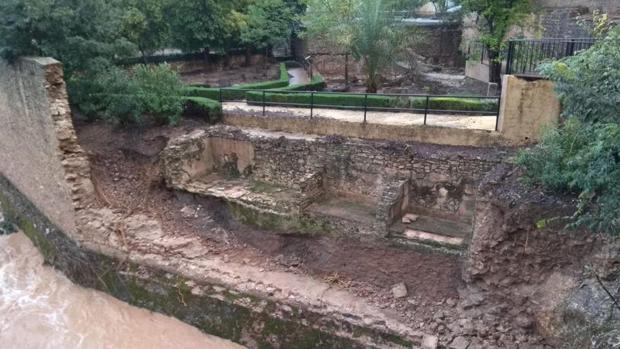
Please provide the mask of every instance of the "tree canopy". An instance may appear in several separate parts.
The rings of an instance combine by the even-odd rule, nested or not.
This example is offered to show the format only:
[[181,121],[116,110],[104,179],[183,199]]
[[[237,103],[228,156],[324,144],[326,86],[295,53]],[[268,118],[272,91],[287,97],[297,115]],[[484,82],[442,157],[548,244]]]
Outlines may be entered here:
[[373,93],[377,91],[381,72],[393,62],[397,51],[401,48],[403,34],[402,29],[392,11],[396,2],[392,0],[307,0],[308,10],[302,21],[305,28],[305,36],[315,38],[327,40],[333,45],[342,49],[346,54],[350,54],[357,60],[362,62],[366,78],[367,91]]
[[530,14],[532,7],[532,0],[460,0],[460,3],[466,13],[474,13],[480,17],[479,28],[481,32],[480,40],[487,48],[489,53],[489,57],[493,62],[490,79],[494,82],[499,82],[501,70],[500,54],[505,37],[512,26],[517,24]]

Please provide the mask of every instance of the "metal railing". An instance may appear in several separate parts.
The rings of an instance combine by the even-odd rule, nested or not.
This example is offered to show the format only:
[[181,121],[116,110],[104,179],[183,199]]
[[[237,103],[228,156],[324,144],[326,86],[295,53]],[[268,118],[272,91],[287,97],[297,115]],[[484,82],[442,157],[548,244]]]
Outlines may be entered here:
[[581,51],[589,48],[595,43],[595,39],[589,38],[573,38],[569,39],[513,40],[509,40],[506,61],[506,74],[534,75],[538,75],[537,68],[541,63],[550,60],[555,60],[574,55]]
[[252,90],[229,88],[219,88],[218,93],[219,103],[232,102],[241,102],[261,107],[263,116],[267,115],[267,107],[273,106],[309,109],[308,114],[309,119],[314,118],[316,109],[335,109],[360,111],[360,123],[368,124],[369,112],[387,112],[416,114],[423,116],[422,124],[427,125],[428,121],[433,115],[452,116],[495,116],[495,130],[497,130],[499,118],[500,97],[461,95],[396,94],[380,94],[307,91]]

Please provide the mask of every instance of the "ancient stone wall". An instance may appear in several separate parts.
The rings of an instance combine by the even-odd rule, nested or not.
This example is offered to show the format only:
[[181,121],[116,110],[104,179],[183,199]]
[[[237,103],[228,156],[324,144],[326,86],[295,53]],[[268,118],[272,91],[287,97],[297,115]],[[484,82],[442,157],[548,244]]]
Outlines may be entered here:
[[66,93],[61,63],[49,58],[29,58],[19,60],[12,64],[0,61],[0,142],[0,175],[5,177],[60,228],[70,234],[76,232],[75,219],[75,209],[85,208],[92,199],[93,188],[89,178],[90,172],[87,160],[77,142],[71,120],[71,114]]
[[254,159],[253,176],[258,180],[298,189],[303,179],[322,173],[322,184],[332,192],[351,193],[361,195],[378,201],[386,187],[395,181],[410,179],[413,187],[428,195],[415,198],[418,205],[449,210],[455,206],[445,199],[438,207],[438,197],[449,196],[454,198],[462,196],[465,183],[475,183],[491,168],[501,161],[508,151],[498,150],[433,146],[414,143],[403,143],[355,140],[338,137],[274,137],[256,136],[240,133],[235,128],[223,127],[212,127],[207,131],[210,137],[223,138],[248,139],[253,145]]

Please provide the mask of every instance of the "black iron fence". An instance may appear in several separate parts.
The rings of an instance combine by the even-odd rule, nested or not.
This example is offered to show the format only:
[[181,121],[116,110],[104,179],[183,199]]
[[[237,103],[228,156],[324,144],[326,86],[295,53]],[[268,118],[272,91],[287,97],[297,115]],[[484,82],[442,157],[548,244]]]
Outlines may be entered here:
[[595,43],[595,39],[589,38],[580,38],[576,39],[564,39],[518,40],[509,40],[506,58],[506,74],[534,75],[538,75],[537,68],[540,64],[546,61],[558,59],[574,55],[581,51],[589,48]]
[[266,115],[269,107],[275,106],[293,108],[303,108],[308,109],[308,117],[312,118],[316,116],[317,109],[334,109],[359,111],[359,121],[366,124],[372,116],[371,112],[388,112],[416,114],[422,124],[427,125],[433,116],[469,116],[494,117],[496,130],[499,117],[500,98],[483,96],[437,95],[413,94],[379,94],[357,93],[325,92],[278,90],[247,90],[231,88],[222,88],[212,92],[218,94],[206,96],[224,102],[242,102],[262,109],[262,115]]

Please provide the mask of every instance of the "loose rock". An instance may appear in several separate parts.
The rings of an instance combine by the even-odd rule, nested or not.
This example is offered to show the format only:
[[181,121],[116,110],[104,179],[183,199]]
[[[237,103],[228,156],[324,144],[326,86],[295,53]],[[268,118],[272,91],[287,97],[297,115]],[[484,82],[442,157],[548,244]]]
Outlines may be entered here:
[[395,298],[403,298],[407,297],[408,293],[408,292],[407,288],[405,284],[401,282],[392,286],[392,290],[391,290],[394,297]]

